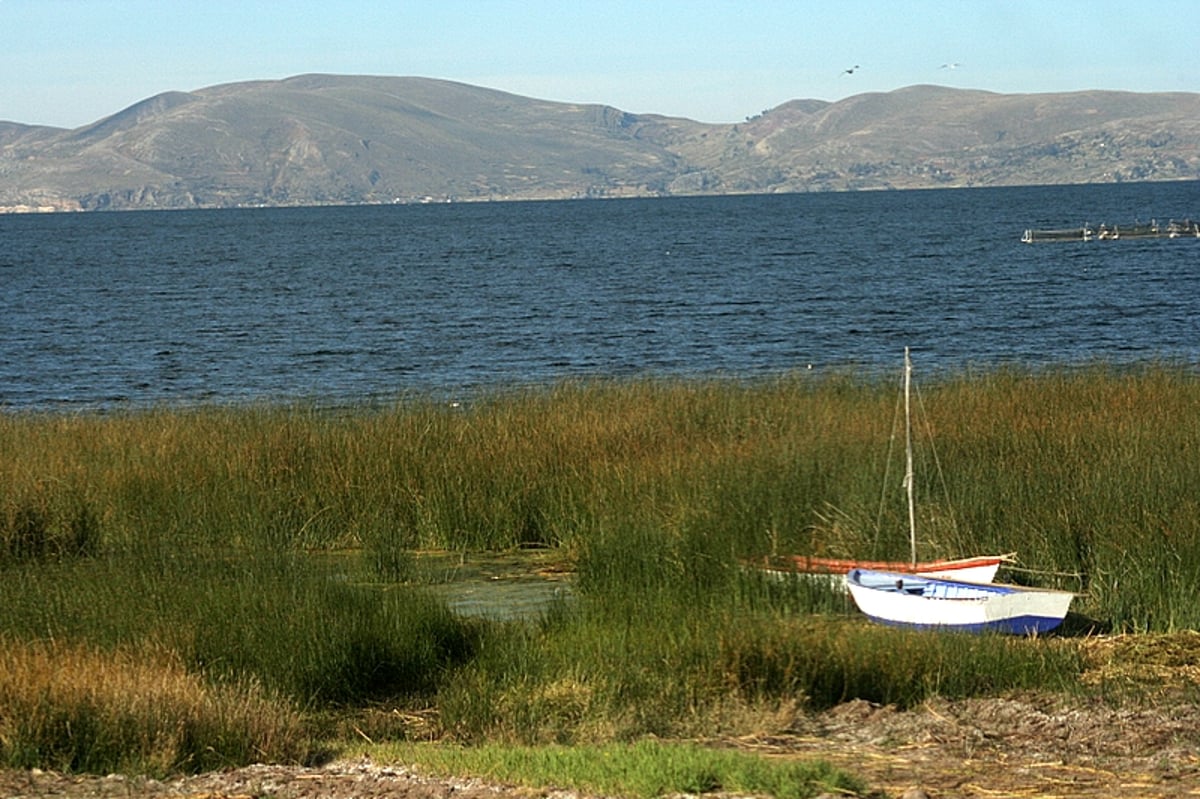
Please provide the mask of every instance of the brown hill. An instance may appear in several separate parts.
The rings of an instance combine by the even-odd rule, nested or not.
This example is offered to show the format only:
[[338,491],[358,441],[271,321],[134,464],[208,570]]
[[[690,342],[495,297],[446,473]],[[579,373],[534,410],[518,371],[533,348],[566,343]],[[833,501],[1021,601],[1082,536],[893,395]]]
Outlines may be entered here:
[[420,78],[307,75],[282,80],[239,83],[158,95],[75,131],[0,121],[0,206],[9,209],[162,208],[771,192],[1184,179],[1200,177],[1200,94],[1140,94],[1116,92],[1010,95],[927,86],[859,95],[835,103],[796,99],[737,125],[716,125],[656,115],[633,115],[608,106],[548,102],[447,81]]

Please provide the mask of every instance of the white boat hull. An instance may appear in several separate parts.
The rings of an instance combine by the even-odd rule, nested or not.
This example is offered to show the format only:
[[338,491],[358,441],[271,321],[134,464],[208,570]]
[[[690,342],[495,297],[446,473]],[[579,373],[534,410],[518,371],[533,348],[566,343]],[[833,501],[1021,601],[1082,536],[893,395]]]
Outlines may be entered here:
[[845,583],[858,608],[872,620],[886,624],[911,628],[971,632],[993,631],[1021,635],[1039,634],[1055,629],[1064,619],[1074,595],[1070,592],[997,584],[981,584],[955,580],[928,578],[910,574],[855,569],[846,574]]

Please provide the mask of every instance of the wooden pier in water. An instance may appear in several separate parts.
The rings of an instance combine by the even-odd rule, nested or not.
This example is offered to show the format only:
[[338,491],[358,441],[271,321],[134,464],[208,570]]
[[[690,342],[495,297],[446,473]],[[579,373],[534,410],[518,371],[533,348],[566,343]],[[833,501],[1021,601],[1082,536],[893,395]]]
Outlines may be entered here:
[[1112,225],[1102,224],[1096,227],[1085,224],[1078,228],[1040,230],[1026,229],[1020,241],[1027,243],[1062,241],[1083,241],[1102,240],[1175,238],[1200,238],[1200,223],[1189,220],[1177,221],[1173,220],[1162,226],[1156,221],[1145,223],[1136,222],[1129,225]]

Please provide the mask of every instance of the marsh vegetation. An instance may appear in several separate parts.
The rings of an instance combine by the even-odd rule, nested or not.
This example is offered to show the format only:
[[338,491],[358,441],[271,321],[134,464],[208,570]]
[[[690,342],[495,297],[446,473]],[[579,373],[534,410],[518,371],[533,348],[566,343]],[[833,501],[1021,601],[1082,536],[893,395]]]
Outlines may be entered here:
[[[354,409],[297,405],[147,409],[76,415],[7,413],[0,424],[0,765],[82,771],[184,772],[256,761],[308,762],[355,740],[449,740],[481,746],[610,746],[657,738],[704,738],[772,728],[792,714],[857,699],[906,707],[933,697],[974,697],[1027,687],[1116,697],[1129,688],[1121,681],[1086,680],[1085,632],[1168,632],[1200,626],[1200,471],[1194,467],[1200,448],[1200,383],[1189,369],[1158,365],[1124,369],[1096,366],[1039,372],[993,371],[921,381],[920,402],[931,448],[918,469],[919,544],[925,557],[1016,551],[1020,560],[1008,579],[1080,592],[1065,634],[1044,639],[918,635],[868,625],[834,591],[765,579],[743,563],[775,553],[795,552],[847,557],[905,558],[908,545],[899,471],[888,467],[898,388],[893,380],[803,373],[766,380],[604,380],[498,391],[456,405],[418,398]],[[438,579],[426,552],[466,561],[480,553],[537,551],[538,567],[571,572],[571,596],[529,622],[455,614],[430,584]],[[845,778],[816,769],[809,788]]]

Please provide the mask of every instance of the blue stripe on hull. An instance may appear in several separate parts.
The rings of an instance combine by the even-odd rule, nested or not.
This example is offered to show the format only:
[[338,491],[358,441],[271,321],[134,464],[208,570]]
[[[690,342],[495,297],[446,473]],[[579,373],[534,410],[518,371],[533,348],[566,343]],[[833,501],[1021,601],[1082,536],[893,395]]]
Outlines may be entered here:
[[1018,635],[1035,635],[1052,631],[1062,623],[1061,618],[1028,615],[1003,619],[999,619],[981,623],[960,625],[907,623],[875,616],[868,616],[871,620],[889,626],[916,630],[971,633],[976,634],[990,632]]

